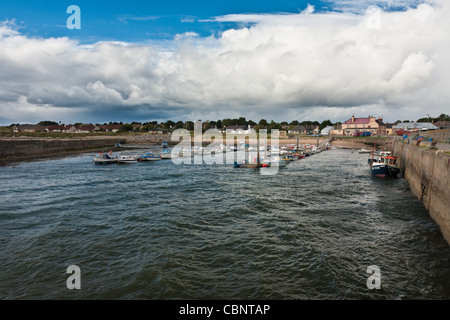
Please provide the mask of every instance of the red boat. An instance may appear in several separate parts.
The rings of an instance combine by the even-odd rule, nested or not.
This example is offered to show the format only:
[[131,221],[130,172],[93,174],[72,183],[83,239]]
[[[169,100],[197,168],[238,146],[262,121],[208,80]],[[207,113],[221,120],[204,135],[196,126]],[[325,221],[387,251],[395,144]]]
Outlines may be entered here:
[[397,135],[402,136],[405,134],[409,134],[409,132],[403,129],[400,129],[395,131]]

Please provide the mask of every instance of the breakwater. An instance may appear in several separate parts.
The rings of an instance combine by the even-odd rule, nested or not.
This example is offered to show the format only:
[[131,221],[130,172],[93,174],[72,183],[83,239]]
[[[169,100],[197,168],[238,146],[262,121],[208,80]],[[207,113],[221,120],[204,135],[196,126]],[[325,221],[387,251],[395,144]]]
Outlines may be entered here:
[[93,137],[84,137],[82,138],[4,138],[0,139],[0,162],[4,163],[5,162],[18,161],[26,159],[31,159],[61,154],[65,152],[81,151],[95,148],[112,147],[118,142],[122,143],[126,140],[115,137],[103,137],[99,138]]
[[360,137],[339,137],[333,136],[331,140],[331,145],[338,146],[345,148],[353,148],[355,149],[373,147],[375,144],[377,148],[384,150],[390,150],[392,147],[393,138],[373,137],[366,137],[368,138]]
[[399,162],[403,175],[408,181],[412,191],[422,202],[432,218],[437,222],[446,240],[450,245],[450,178],[449,174],[450,162],[450,155],[445,153],[441,150],[424,149],[417,146],[406,144],[399,140],[395,140],[392,147],[393,155],[399,158]]

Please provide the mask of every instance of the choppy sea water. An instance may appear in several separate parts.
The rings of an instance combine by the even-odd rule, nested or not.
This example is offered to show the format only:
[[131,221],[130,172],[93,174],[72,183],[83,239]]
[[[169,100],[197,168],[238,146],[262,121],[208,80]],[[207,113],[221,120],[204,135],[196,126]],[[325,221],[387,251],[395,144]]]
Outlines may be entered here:
[[[263,176],[253,169],[237,169],[230,165],[175,165],[170,160],[138,164],[97,166],[93,164],[93,154],[84,154],[65,158],[16,164],[0,168],[0,299],[320,299],[450,299],[450,247],[445,241],[436,224],[410,190],[406,179],[373,179],[368,172],[367,157],[350,150],[333,149],[290,164],[273,176]],[[81,268],[81,290],[68,290],[66,268],[75,264]],[[367,267],[377,265],[381,272],[381,289],[368,290],[367,285]]]

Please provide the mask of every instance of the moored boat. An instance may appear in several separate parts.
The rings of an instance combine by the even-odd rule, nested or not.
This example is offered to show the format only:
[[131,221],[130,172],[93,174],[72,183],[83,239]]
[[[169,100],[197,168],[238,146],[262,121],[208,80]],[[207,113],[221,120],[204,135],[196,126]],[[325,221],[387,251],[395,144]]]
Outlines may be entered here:
[[383,156],[378,159],[379,160],[369,159],[369,165],[371,173],[372,176],[383,177],[396,177],[400,173],[400,169],[397,163],[397,159],[396,157],[388,156]]
[[149,152],[143,155],[138,158],[139,161],[154,161],[161,160],[161,155],[157,155],[151,152]]
[[161,159],[171,159],[176,157],[176,155],[174,154],[172,154],[172,149],[163,149],[162,153],[161,154]]
[[95,156],[94,159],[94,163],[97,164],[112,164],[117,163],[117,156],[115,155],[110,151],[109,153],[101,153]]
[[165,141],[160,145],[164,148],[168,148],[168,143],[169,142]]
[[117,159],[117,163],[120,164],[126,164],[137,163],[139,157],[135,156],[122,155]]

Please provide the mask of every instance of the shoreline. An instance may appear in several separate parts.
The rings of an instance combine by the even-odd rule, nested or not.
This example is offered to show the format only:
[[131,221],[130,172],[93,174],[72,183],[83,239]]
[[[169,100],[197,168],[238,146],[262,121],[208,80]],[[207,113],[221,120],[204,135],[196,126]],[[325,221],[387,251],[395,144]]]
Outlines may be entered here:
[[[115,146],[116,142],[125,145],[158,145],[160,141],[133,141],[126,136],[106,137],[92,136],[90,137],[64,138],[47,138],[13,137],[0,138],[0,166],[14,165],[16,163],[28,162],[67,157],[72,155],[92,152],[97,153],[102,152],[106,149],[116,152],[124,149]],[[332,146],[340,146],[349,149],[359,149],[365,146],[364,144],[347,141],[331,141]],[[317,144],[317,138],[304,137],[299,139],[299,145],[310,144]],[[293,139],[279,139],[279,146],[297,145],[297,138]],[[169,140],[171,147],[177,144]],[[209,140],[202,142],[207,145],[211,143]],[[321,137],[319,143],[325,138]],[[266,142],[270,145],[270,139]]]

